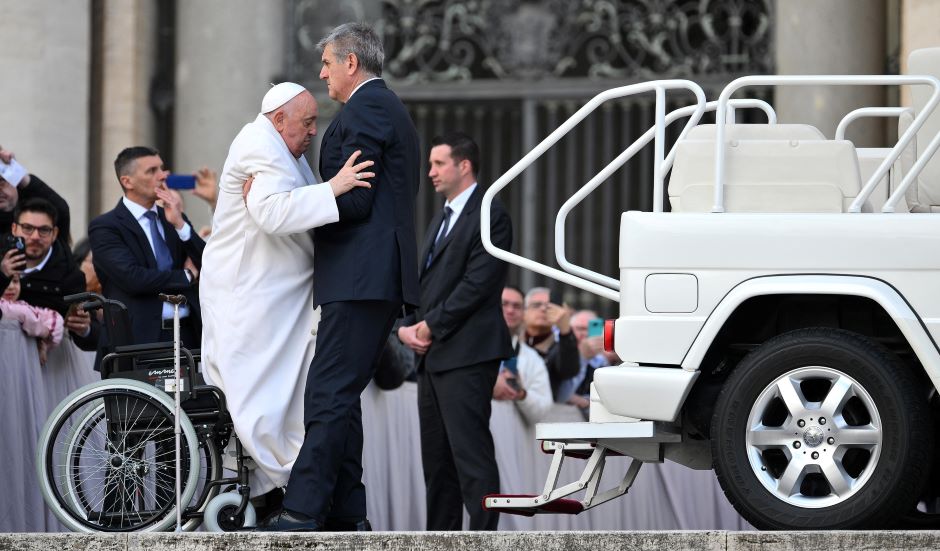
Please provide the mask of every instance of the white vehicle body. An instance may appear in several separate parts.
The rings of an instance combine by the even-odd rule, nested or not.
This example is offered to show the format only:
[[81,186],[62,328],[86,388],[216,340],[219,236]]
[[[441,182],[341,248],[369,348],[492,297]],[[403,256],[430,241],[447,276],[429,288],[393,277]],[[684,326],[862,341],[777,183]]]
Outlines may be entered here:
[[[729,84],[716,102],[706,103],[700,88],[686,80],[657,81],[611,90],[597,96],[494,184],[483,199],[483,241],[494,256],[619,302],[619,316],[613,325],[613,348],[625,363],[595,371],[590,423],[538,426],[537,436],[554,456],[552,473],[540,495],[487,497],[486,506],[516,513],[579,512],[627,492],[642,462],[673,460],[695,468],[715,468],[730,500],[749,521],[764,528],[847,528],[929,522],[935,518],[914,506],[940,497],[929,479],[933,471],[933,422],[940,380],[940,199],[940,160],[932,159],[940,144],[940,80],[940,48],[914,52],[909,76],[744,77]],[[656,94],[656,125],[567,201],[555,219],[557,269],[493,247],[489,239],[488,201],[597,106],[610,99],[648,91]],[[620,217],[619,280],[573,264],[564,257],[565,217],[577,204],[651,140],[654,148],[654,212],[626,212]],[[759,101],[731,99],[735,92],[750,85],[776,85],[778,95],[788,86],[823,85],[911,85],[915,108],[867,108],[848,114],[831,141],[809,125],[778,124],[771,108]],[[866,116],[899,117],[899,142],[892,148],[857,148],[843,137],[850,122]],[[606,456],[614,452],[635,458],[619,486],[601,493],[598,487]],[[580,480],[558,487],[558,465],[571,455],[589,459]],[[698,99],[694,105],[666,114],[664,96],[672,89],[689,89]],[[766,125],[734,125],[734,109],[758,107],[768,114]],[[665,126],[681,119],[687,122],[673,149],[665,151]],[[697,125],[704,111],[716,110],[716,125]],[[663,206],[667,173],[671,213]],[[565,498],[584,490],[580,501]]]

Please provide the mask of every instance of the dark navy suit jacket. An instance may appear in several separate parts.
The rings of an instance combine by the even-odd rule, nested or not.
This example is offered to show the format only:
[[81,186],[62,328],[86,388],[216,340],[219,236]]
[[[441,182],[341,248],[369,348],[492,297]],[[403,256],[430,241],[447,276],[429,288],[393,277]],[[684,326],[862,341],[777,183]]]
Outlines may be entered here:
[[[511,357],[512,353],[510,335],[502,313],[501,294],[506,281],[508,267],[506,263],[490,255],[483,246],[480,229],[481,219],[480,215],[481,203],[485,190],[478,184],[448,233],[437,246],[430,264],[421,269],[420,281],[421,295],[420,307],[403,321],[404,326],[425,320],[434,336],[426,356],[417,358],[430,372],[440,372]],[[509,216],[501,202],[494,198],[491,209],[491,239],[500,249],[509,250],[512,245],[512,228]],[[443,220],[443,208],[430,223],[425,236],[421,259],[426,261],[431,244],[436,238]]]
[[340,301],[365,300],[399,301],[414,307],[419,303],[416,240],[414,221],[415,200],[420,179],[419,139],[411,118],[399,98],[379,79],[365,84],[355,92],[328,127],[321,144],[319,170],[323,179],[328,180],[335,176],[354,151],[362,150],[358,163],[371,159],[375,164],[368,170],[376,173],[371,189],[357,188],[336,198],[340,221],[314,229],[314,305]]
[[[166,241],[173,258],[173,270],[163,271],[158,269],[152,248],[141,226],[120,199],[114,209],[97,217],[90,223],[88,235],[92,249],[94,266],[102,286],[102,292],[107,298],[120,301],[127,306],[130,319],[133,344],[160,342],[163,303],[158,297],[158,293],[185,294],[197,335],[201,333],[201,322],[196,282],[190,282],[183,271],[183,264],[188,256],[199,269],[205,244],[193,228],[191,238],[185,242],[181,241],[174,227],[167,222],[162,207],[158,209]],[[106,339],[101,345],[108,345]]]

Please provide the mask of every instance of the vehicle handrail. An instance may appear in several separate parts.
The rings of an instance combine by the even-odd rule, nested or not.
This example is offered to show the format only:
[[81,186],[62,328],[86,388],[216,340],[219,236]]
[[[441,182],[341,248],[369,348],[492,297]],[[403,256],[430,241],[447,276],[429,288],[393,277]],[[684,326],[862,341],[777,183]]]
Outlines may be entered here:
[[696,96],[696,118],[700,118],[706,104],[704,92],[698,84],[688,80],[673,79],[646,82],[610,89],[595,96],[494,182],[483,196],[481,207],[481,240],[486,250],[494,257],[547,276],[614,301],[619,301],[619,293],[607,287],[499,248],[492,242],[490,234],[490,213],[492,201],[496,194],[599,106],[607,101],[639,93],[652,91],[656,93],[656,107],[654,155],[654,189],[659,189],[660,204],[664,174],[663,170],[665,133],[665,90],[670,89],[687,89]]
[[[555,226],[555,253],[558,264],[565,270],[597,283],[619,291],[621,285],[618,280],[572,263],[567,260],[565,252],[565,225],[568,214],[592,192],[653,139],[656,127],[653,126],[612,161],[600,172],[585,184],[562,205],[556,217]],[[763,110],[767,116],[769,124],[777,124],[777,118],[772,106],[762,99],[732,99],[729,106],[733,109],[756,108]],[[663,175],[670,170],[675,158],[677,144],[685,138],[689,130],[697,124],[699,119],[693,116],[686,125],[663,162]],[[690,105],[672,111],[664,118],[666,127],[681,118],[692,115],[697,111],[699,105]],[[718,102],[712,101],[705,104],[704,112],[712,112],[717,108]],[[662,205],[660,201],[659,210],[654,208],[654,212],[662,212]]]
[[891,195],[885,203],[881,210],[884,213],[888,213],[895,212],[895,206],[905,194],[910,185],[915,181],[926,165],[932,158],[940,146],[940,132],[938,132],[931,141],[919,157],[912,167],[910,172],[905,175],[898,187]]
[[844,140],[846,131],[850,124],[862,118],[877,117],[899,117],[908,112],[913,116],[914,110],[909,107],[862,107],[854,110],[848,113],[840,122],[837,127],[834,140]]
[[[893,164],[908,145],[940,101],[940,81],[936,77],[925,75],[861,75],[841,76],[837,75],[803,76],[777,76],[748,76],[737,78],[726,86],[719,96],[719,103],[716,113],[716,147],[714,197],[712,212],[717,213],[724,212],[724,190],[725,154],[727,146],[724,139],[728,115],[728,103],[734,93],[740,89],[749,86],[771,86],[792,85],[796,86],[845,85],[933,85],[933,93],[921,113],[918,113],[911,125],[866,183],[849,207],[847,212],[856,213],[861,212],[862,206]],[[919,161],[904,181],[908,184],[916,177],[926,164]],[[898,197],[897,191],[884,206],[882,212],[891,212]]]

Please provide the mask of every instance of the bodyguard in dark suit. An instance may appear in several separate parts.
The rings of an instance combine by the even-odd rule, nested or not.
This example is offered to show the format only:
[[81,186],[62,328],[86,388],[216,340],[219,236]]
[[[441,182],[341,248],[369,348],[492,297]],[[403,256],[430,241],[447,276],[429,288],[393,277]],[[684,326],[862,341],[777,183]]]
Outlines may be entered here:
[[416,130],[403,104],[380,78],[384,54],[380,39],[370,27],[360,24],[343,24],[318,43],[323,52],[320,77],[327,82],[330,97],[344,105],[323,136],[319,167],[322,179],[331,179],[355,150],[362,150],[360,161],[373,160],[371,188],[358,188],[336,198],[340,221],[314,230],[314,302],[322,307],[315,355],[308,373],[304,405],[305,439],[288,481],[283,510],[262,522],[258,529],[277,531],[341,530],[369,530],[361,461],[363,440],[360,396],[375,372],[375,364],[402,305],[418,304],[417,263],[414,226],[414,203],[419,181],[419,144]]
[[[460,132],[432,139],[429,175],[437,192],[446,198],[444,210],[431,221],[425,236],[420,278],[421,294],[420,308],[405,323],[418,322],[399,328],[399,339],[418,353],[418,399],[423,466],[427,493],[427,530],[461,530],[463,505],[469,513],[471,530],[496,530],[499,513],[482,510],[483,495],[499,492],[499,477],[489,425],[492,392],[501,360],[512,355],[510,336],[501,312],[501,293],[506,279],[507,265],[484,250],[480,234],[480,206],[484,190],[475,182],[480,150],[470,137]],[[493,201],[491,215],[491,238],[498,247],[509,250],[512,240],[511,222],[501,202]]]
[[[160,293],[185,295],[188,303],[180,309],[182,342],[186,347],[196,348],[200,345],[201,329],[197,291],[197,278],[205,243],[193,229],[183,213],[180,199],[165,187],[167,173],[157,150],[140,146],[124,149],[115,160],[115,170],[125,195],[112,210],[94,219],[89,225],[89,239],[93,254],[93,262],[105,296],[126,304],[130,319],[133,344],[173,341],[173,307],[157,298]],[[102,347],[109,345],[107,329],[102,340]],[[156,206],[157,199],[163,200],[164,208]]]

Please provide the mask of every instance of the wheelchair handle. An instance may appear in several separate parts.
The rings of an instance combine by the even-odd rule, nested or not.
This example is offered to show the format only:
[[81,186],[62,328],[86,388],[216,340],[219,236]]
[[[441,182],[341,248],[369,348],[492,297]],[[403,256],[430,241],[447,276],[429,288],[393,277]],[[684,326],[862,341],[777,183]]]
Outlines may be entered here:
[[98,293],[90,292],[84,292],[65,296],[63,299],[67,304],[80,303],[85,303],[81,307],[84,311],[88,312],[102,308],[107,304],[115,306],[126,312],[127,308],[123,303],[119,301],[108,299]]

